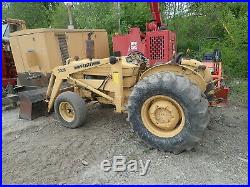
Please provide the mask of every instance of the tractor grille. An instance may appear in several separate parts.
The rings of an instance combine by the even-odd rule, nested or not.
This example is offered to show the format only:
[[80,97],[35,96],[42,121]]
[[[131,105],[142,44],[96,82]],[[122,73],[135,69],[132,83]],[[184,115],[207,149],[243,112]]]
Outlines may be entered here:
[[150,39],[150,59],[153,60],[160,60],[165,58],[164,50],[165,50],[164,40],[164,36],[151,36]]
[[64,34],[57,34],[58,43],[60,50],[62,62],[65,66],[66,62],[66,61],[69,57],[68,48],[66,39],[66,35]]

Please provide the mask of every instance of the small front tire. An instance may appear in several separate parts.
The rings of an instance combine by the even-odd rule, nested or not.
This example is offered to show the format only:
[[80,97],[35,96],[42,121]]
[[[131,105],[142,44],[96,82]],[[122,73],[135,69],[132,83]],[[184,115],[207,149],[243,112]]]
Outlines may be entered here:
[[85,102],[84,101],[84,100],[75,93],[70,91],[68,91],[60,94],[57,98],[55,102],[54,108],[57,118],[61,123],[64,127],[71,128],[76,128],[82,126],[86,120],[86,111],[87,111]]

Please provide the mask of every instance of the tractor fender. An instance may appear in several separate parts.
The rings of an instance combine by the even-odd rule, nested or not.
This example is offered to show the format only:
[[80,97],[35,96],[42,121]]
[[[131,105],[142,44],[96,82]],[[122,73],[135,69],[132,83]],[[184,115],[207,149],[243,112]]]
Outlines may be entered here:
[[[199,73],[203,78],[206,82],[207,83],[211,82],[213,79],[210,71],[206,66],[205,64],[201,62],[194,59],[182,59],[181,64],[182,65],[195,71]],[[203,68],[198,68],[201,67],[202,67],[203,65]]]
[[141,75],[139,80],[141,80],[146,77],[156,73],[163,72],[172,72],[178,75],[179,75],[183,76],[187,78],[192,82],[198,86],[202,92],[205,92],[207,83],[206,82],[205,80],[199,73],[188,67],[183,65],[171,64],[161,64],[156,66],[155,66],[148,69]]

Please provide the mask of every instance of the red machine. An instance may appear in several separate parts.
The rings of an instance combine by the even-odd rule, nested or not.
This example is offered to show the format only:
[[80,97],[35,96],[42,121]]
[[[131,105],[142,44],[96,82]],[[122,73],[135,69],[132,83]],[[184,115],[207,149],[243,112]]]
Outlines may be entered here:
[[26,28],[25,23],[23,20],[9,19],[2,21],[2,86],[5,90],[8,85],[12,85],[12,86],[16,85],[17,81],[17,76],[16,69],[10,46],[9,41],[9,37],[10,33],[16,31],[21,30]]
[[[212,75],[216,89],[215,92],[215,98],[218,99],[214,101],[216,102],[210,103],[210,105],[215,106],[222,106],[227,104],[228,100],[229,88],[224,85],[222,73],[222,65],[221,54],[219,50],[217,49],[215,49],[213,53],[205,53],[202,61],[210,71]],[[219,40],[219,38],[215,37],[209,37],[205,39],[212,40]]]
[[172,59],[176,52],[176,34],[170,30],[166,30],[166,25],[163,24],[161,19],[159,3],[149,3],[151,12],[153,19],[151,22],[146,24],[146,34],[142,33],[138,27],[132,28],[129,30],[129,34],[123,35],[117,35],[113,36],[112,40],[113,44],[113,52],[118,52],[119,51],[121,55],[126,56],[136,52],[144,55],[149,61],[149,65],[154,65],[160,63],[164,63],[168,62]]
[[17,78],[17,75],[15,65],[13,59],[11,55],[11,51],[8,51],[3,48],[5,47],[2,47],[2,87],[5,88],[10,84],[11,85],[16,85],[17,81],[16,76]]

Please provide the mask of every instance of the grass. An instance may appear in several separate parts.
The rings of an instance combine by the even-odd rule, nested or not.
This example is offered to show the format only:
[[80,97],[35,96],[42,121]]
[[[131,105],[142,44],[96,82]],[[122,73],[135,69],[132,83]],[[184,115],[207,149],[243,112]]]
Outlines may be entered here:
[[234,79],[229,81],[228,82],[227,80],[226,85],[231,88],[230,89],[229,101],[232,103],[237,104],[244,106],[248,106],[248,79]]

